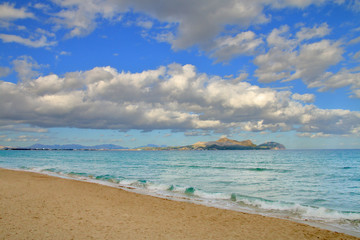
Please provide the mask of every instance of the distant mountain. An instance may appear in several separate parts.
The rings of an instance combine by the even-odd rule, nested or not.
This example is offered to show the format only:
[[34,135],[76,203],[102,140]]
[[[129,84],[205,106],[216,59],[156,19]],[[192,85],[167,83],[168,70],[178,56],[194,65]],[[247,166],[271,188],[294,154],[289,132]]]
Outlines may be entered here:
[[199,142],[192,145],[195,149],[217,150],[239,150],[252,149],[256,147],[256,145],[249,140],[241,141],[234,140],[226,138],[220,138],[220,139],[216,141],[204,142]]
[[[258,145],[254,144],[251,140],[238,141],[223,137],[216,141],[202,142],[198,142],[194,144],[186,146],[178,146],[170,147],[172,146],[150,144],[132,149],[128,150],[150,150],[154,151],[165,150],[284,150],[285,146],[279,143],[275,142],[268,142]],[[107,144],[91,146],[85,146],[77,144],[55,145],[51,145],[35,144],[25,148],[10,148],[4,147],[0,149],[19,150],[84,150],[114,150],[129,149],[118,145],[111,144]]]
[[101,145],[97,145],[92,147],[94,149],[129,149],[127,148],[122,146],[111,144],[105,144]]
[[152,144],[148,144],[144,146],[140,146],[136,148],[163,148],[168,146],[166,145],[160,145]]
[[286,149],[285,146],[279,143],[275,142],[268,142],[261,144],[257,146],[259,149],[266,148],[264,149],[280,150],[284,150]]
[[127,149],[127,148],[120,146],[112,144],[107,144],[91,146],[85,146],[77,144],[56,145],[47,145],[39,144],[35,144],[30,146],[27,148],[34,149],[56,149],[63,150],[67,149],[80,150],[94,149],[95,150],[107,149],[111,150],[122,149]]
[[262,144],[258,145],[254,144],[251,140],[239,141],[226,138],[221,138],[216,141],[202,142],[198,142],[194,144],[186,146],[160,147],[147,147],[137,148],[137,150],[150,150],[154,151],[165,150],[280,150],[285,149],[284,145],[274,142],[269,142]]

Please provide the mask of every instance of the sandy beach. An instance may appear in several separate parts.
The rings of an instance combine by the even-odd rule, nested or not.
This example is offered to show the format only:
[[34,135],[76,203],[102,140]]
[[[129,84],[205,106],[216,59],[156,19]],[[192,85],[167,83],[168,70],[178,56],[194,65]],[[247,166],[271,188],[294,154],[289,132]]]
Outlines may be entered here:
[[0,169],[0,239],[360,239],[355,237],[285,220],[203,206],[184,202],[179,202],[133,193],[118,189],[91,183],[59,178],[28,172],[15,171]]

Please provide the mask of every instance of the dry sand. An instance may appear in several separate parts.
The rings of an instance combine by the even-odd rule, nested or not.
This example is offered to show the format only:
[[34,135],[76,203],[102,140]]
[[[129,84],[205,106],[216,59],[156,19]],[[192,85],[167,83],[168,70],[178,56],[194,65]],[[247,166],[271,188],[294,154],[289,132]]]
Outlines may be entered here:
[[133,193],[118,189],[96,184],[52,177],[35,173],[14,171],[0,169],[0,239],[360,239],[347,235],[329,231],[290,221],[220,209],[183,202],[174,201]]

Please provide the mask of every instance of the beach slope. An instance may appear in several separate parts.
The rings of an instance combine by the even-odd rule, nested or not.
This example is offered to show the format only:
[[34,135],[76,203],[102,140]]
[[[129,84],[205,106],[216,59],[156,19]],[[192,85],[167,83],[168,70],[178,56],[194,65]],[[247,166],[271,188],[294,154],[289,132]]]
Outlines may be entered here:
[[354,237],[285,220],[219,209],[183,202],[172,201],[138,194],[97,184],[64,179],[33,173],[0,169],[0,239],[360,239]]

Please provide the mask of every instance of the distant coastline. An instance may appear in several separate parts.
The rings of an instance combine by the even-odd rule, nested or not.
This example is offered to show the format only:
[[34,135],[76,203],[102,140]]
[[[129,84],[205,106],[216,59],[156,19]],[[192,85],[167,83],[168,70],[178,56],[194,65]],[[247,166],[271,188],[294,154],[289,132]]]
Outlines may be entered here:
[[150,144],[146,146],[139,147],[133,148],[128,148],[116,145],[110,144],[99,145],[91,146],[85,146],[76,144],[58,145],[47,145],[37,144],[27,147],[12,147],[0,146],[0,150],[45,150],[49,151],[53,150],[74,151],[168,151],[205,150],[282,150],[286,149],[284,145],[276,142],[268,142],[258,145],[255,144],[250,140],[239,141],[226,138],[221,138],[216,141],[202,142],[198,142],[194,144],[190,145],[182,146],[159,146]]

